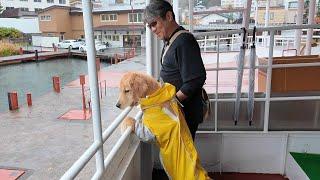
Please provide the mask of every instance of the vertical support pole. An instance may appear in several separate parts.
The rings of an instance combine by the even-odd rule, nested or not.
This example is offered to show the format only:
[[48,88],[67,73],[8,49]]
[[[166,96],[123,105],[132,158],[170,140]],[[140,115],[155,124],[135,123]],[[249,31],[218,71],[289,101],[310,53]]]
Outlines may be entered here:
[[189,32],[193,33],[194,29],[193,28],[193,14],[194,4],[194,0],[189,0]]
[[104,83],[105,87],[104,85],[105,89],[105,97],[106,95],[107,88],[106,81],[107,80],[104,80]]
[[52,76],[53,82],[53,88],[55,92],[60,93],[60,77],[56,76],[54,76],[53,78]]
[[27,104],[29,107],[32,106],[32,97],[31,93],[28,93],[26,94],[27,98]]
[[97,69],[96,63],[95,61],[96,55],[93,31],[92,9],[92,5],[91,0],[82,0],[83,8],[83,16],[85,36],[86,43],[88,47],[87,52],[87,59],[88,69],[89,81],[91,97],[92,115],[93,123],[94,141],[100,142],[100,146],[95,156],[96,162],[96,172],[100,178],[104,170],[104,159],[103,148],[101,120],[101,115],[100,104],[98,84]]
[[[268,27],[269,25],[270,13],[269,15],[270,11],[270,0],[267,0],[266,5],[265,20],[265,27]],[[266,30],[265,32],[263,32],[264,45],[266,48],[268,44],[267,41],[268,32]]]
[[259,18],[258,13],[258,0],[255,0],[255,25],[257,28],[258,22],[258,16]]
[[[304,4],[304,0],[298,0],[298,7],[297,14],[296,25],[302,25],[303,16]],[[300,29],[296,29],[295,32],[295,47],[298,53],[296,54],[299,55],[300,55],[301,43],[302,30]]]
[[218,98],[219,90],[218,92],[219,88],[218,90],[219,82],[219,70],[220,54],[220,35],[218,35],[217,39],[218,43],[217,52],[217,64],[216,69],[217,67],[216,76],[216,86],[215,103],[215,119],[214,117],[215,123],[214,121],[215,125],[215,132],[219,131],[218,130]]
[[[315,20],[314,21],[315,16],[316,0],[310,0],[309,8],[308,23],[308,24],[313,25]],[[313,34],[313,29],[308,29],[307,34],[306,51],[305,55],[311,55],[311,50],[312,44],[311,46]]]
[[14,92],[9,92],[8,94],[8,98],[9,110],[15,110],[19,109],[18,100],[18,95],[16,91],[12,91]]
[[205,36],[204,43],[204,52],[206,52],[207,48],[207,36]]
[[35,60],[37,63],[39,58],[38,55],[38,50],[35,50]]
[[246,4],[245,5],[245,10],[243,14],[242,28],[243,27],[247,28],[246,29],[246,31],[249,27],[250,16],[251,8],[252,0],[247,0]]
[[82,103],[84,114],[86,109],[85,94],[84,89],[85,79],[85,75],[80,75],[80,83],[82,91]]
[[266,92],[265,110],[264,113],[264,132],[268,132],[269,124],[269,115],[270,105],[271,87],[272,69],[273,60],[273,56],[274,38],[274,30],[270,31],[270,39],[269,52],[268,65],[267,69]]

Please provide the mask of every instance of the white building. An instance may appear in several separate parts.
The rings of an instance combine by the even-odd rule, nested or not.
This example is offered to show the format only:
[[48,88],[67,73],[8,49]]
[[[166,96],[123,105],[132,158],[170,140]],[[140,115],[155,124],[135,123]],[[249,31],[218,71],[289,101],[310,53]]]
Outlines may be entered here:
[[1,4],[4,8],[5,9],[10,9],[19,8],[24,11],[37,11],[46,8],[50,6],[56,5],[65,6],[69,6],[69,0],[0,0]]

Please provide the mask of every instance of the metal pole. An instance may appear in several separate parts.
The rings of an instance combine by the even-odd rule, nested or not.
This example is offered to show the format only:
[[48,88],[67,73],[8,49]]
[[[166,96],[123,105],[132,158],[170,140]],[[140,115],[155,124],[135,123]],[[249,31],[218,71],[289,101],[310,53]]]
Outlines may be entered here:
[[274,31],[270,31],[270,39],[269,52],[268,65],[267,72],[266,97],[265,105],[264,120],[264,132],[268,132],[269,120],[269,114],[270,104],[271,86],[272,68],[273,59],[273,55],[274,39]]
[[[314,24],[315,11],[316,5],[316,0],[310,0],[309,9],[308,24],[312,25],[313,24]],[[306,51],[305,55],[311,55],[311,46],[313,33],[313,29],[308,29],[307,34]]]
[[[302,25],[303,14],[304,6],[304,0],[298,0],[298,7],[297,14],[296,25]],[[302,30],[301,29],[297,29],[295,32],[295,48],[297,49],[298,53],[298,55],[300,55],[301,41]]]
[[215,132],[219,131],[218,130],[218,126],[217,128],[218,124],[218,98],[219,90],[218,92],[219,79],[218,81],[219,69],[220,53],[220,36],[217,37],[218,42],[217,47],[218,45],[217,50],[217,64],[216,68],[217,66],[216,77],[216,88],[215,101],[216,99],[215,104],[215,119],[214,117],[215,123],[214,121],[215,125]]
[[99,92],[96,62],[96,57],[94,45],[93,25],[92,18],[92,5],[90,0],[82,0],[83,8],[83,16],[85,36],[86,43],[88,47],[87,52],[87,58],[88,70],[90,90],[91,95],[92,109],[93,128],[94,136],[94,141],[98,141],[100,146],[95,156],[96,160],[96,172],[102,175],[104,168],[104,163],[103,146],[102,137],[101,116],[100,105]]
[[[270,14],[269,15],[270,11],[270,0],[267,0],[266,5],[265,21],[265,27],[267,28],[269,26],[269,22]],[[268,32],[263,32],[264,39],[263,37],[264,42],[264,46],[267,47],[267,40]]]
[[255,26],[259,25],[258,24],[258,0],[255,0]]
[[180,19],[179,14],[179,1],[177,0],[173,0],[172,2],[174,14],[175,14],[175,19],[178,24],[180,23],[179,17]]
[[193,33],[194,29],[193,28],[193,16],[194,2],[193,0],[189,0],[189,32]]
[[243,27],[245,27],[247,29],[249,28],[250,16],[251,8],[252,0],[247,0],[247,3],[245,5],[245,10],[243,14],[242,28]]

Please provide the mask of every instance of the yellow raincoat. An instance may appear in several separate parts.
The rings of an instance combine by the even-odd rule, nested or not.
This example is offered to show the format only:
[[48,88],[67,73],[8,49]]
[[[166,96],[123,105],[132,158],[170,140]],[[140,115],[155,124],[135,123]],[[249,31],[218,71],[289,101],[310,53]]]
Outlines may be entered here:
[[144,111],[143,115],[142,124],[148,128],[154,136],[156,141],[160,149],[160,159],[165,170],[170,179],[175,180],[203,180],[210,179],[207,174],[207,173],[202,167],[199,160],[197,152],[193,143],[193,141],[183,114],[175,98],[176,91],[173,85],[166,83],[161,88],[151,95],[140,100],[141,109]]

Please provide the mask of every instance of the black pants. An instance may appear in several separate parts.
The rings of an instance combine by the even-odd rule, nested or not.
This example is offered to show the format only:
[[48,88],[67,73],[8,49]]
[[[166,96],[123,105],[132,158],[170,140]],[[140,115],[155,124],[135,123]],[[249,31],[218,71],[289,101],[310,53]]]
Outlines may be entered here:
[[184,102],[183,101],[184,108],[183,106],[183,110],[185,117],[185,119],[189,128],[191,134],[193,139],[194,140],[197,129],[198,129],[199,123],[201,123],[203,119],[203,110],[201,98],[201,94],[199,93],[196,94],[196,95],[189,99]]

